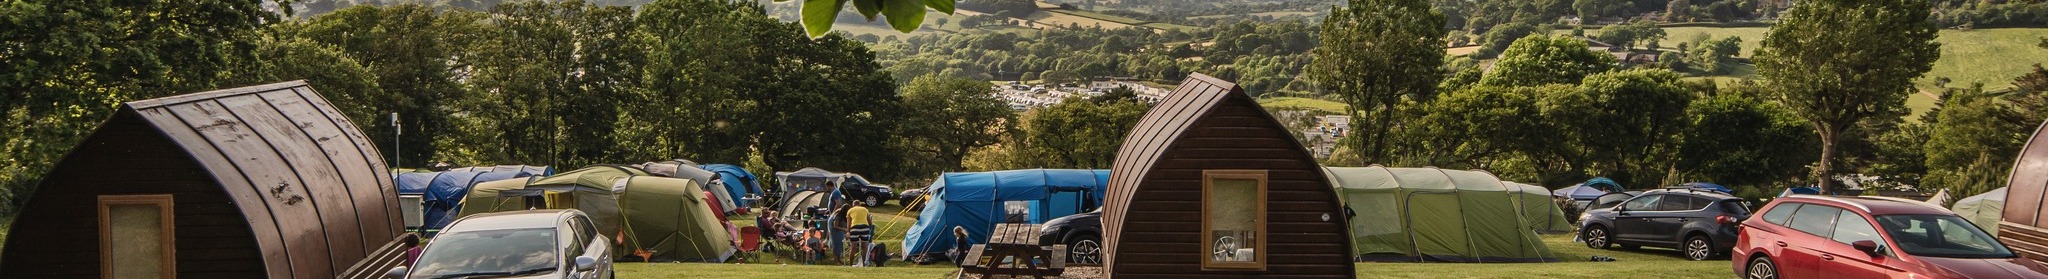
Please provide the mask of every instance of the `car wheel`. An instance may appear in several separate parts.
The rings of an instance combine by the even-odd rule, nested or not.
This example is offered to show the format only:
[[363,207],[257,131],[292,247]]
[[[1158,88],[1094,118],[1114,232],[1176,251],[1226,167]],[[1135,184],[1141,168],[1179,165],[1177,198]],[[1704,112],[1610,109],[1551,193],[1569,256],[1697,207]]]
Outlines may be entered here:
[[1600,249],[1608,249],[1612,243],[1612,237],[1604,226],[1594,225],[1586,228],[1582,233],[1582,238],[1589,248]]
[[1702,235],[1695,235],[1687,238],[1685,242],[1682,250],[1688,259],[1696,261],[1706,260],[1710,258],[1714,255],[1712,242],[1706,237]]
[[1102,246],[1100,237],[1092,235],[1082,235],[1074,237],[1068,241],[1069,263],[1086,264],[1097,264],[1101,263]]
[[1775,267],[1775,264],[1767,257],[1760,255],[1751,260],[1743,277],[1749,279],[1778,279],[1778,271]]
[[864,198],[864,202],[867,207],[877,207],[883,204],[883,201],[874,195],[870,195]]

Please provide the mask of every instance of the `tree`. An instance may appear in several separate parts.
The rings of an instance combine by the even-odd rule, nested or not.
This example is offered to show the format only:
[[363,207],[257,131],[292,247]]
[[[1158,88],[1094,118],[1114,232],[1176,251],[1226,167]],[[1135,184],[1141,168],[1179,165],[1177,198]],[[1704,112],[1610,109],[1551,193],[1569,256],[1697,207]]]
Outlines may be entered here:
[[1820,159],[1812,174],[1824,191],[1832,186],[1833,164],[1837,156],[1837,144],[1844,136],[1844,131],[1868,116],[1900,109],[1907,94],[1912,94],[1912,81],[1931,69],[1931,65],[1939,56],[1935,25],[1929,19],[1931,4],[1925,1],[1902,0],[1851,1],[1843,0],[1803,1],[1797,9],[1792,9],[1767,34],[1756,57],[1759,77],[1767,81],[1774,93],[1771,98],[1808,120],[1820,138]]
[[1135,100],[1112,100],[1092,101],[1077,97],[1065,99],[1058,104],[1034,110],[1022,116],[1023,128],[1013,134],[1012,139],[1005,143],[1007,151],[1001,155],[1009,161],[1002,168],[1108,168],[1114,161],[1125,135],[1150,108],[1148,104]]
[[1618,62],[1610,55],[1588,49],[1587,44],[1582,40],[1569,37],[1534,35],[1514,41],[1495,63],[1493,70],[1486,72],[1478,83],[1482,85],[1499,86],[1533,86],[1545,84],[1577,84],[1583,78],[1589,75],[1612,70]]
[[1667,32],[1648,20],[1636,20],[1629,23],[1612,25],[1602,28],[1596,39],[1608,43],[1627,49],[1632,49],[1637,46],[1649,45],[1653,50],[1655,42],[1664,38]]
[[1017,126],[1016,113],[1002,100],[997,98],[989,83],[975,80],[928,76],[915,79],[903,88],[903,104],[907,112],[900,134],[904,139],[898,142],[905,144],[910,151],[918,153],[914,158],[930,158],[929,169],[910,173],[910,175],[927,175],[931,171],[962,171],[961,165],[968,153],[976,149],[1000,143]]
[[1576,143],[1581,149],[1577,155],[1589,163],[1586,167],[1599,175],[1615,178],[1625,186],[1659,182],[1668,168],[1677,137],[1686,125],[1685,113],[1694,92],[1680,82],[1681,75],[1666,70],[1651,69],[1597,73],[1585,77],[1578,90],[1549,95],[1539,102],[1545,118],[1557,125],[1558,131],[1565,131],[1565,142]]
[[1764,186],[1802,175],[1800,168],[1815,160],[1812,151],[1814,138],[1803,122],[1789,111],[1752,95],[1725,92],[1694,101],[1687,110],[1688,125],[1682,133],[1675,168],[1689,178],[1720,183],[1725,185]]
[[252,61],[258,60],[254,47],[262,29],[279,19],[278,14],[265,10],[263,1],[188,1],[180,2],[23,0],[0,5],[0,74],[0,122],[0,164],[0,212],[0,216],[11,216],[13,206],[22,202],[12,198],[26,195],[55,161],[112,113],[121,102],[242,85],[258,81]]
[[1321,45],[1312,51],[1312,61],[1305,73],[1325,92],[1339,96],[1348,104],[1346,113],[1362,120],[1351,122],[1351,129],[1365,138],[1355,147],[1367,162],[1382,162],[1388,146],[1387,140],[1396,121],[1395,107],[1403,98],[1419,100],[1429,99],[1442,79],[1444,19],[1426,0],[1352,0],[1347,7],[1338,7],[1322,22]]
[[[386,93],[373,98],[368,102],[377,105],[375,115],[383,116],[357,120],[359,127],[379,150],[388,150],[387,163],[394,167],[423,166],[431,159],[445,159],[437,149],[448,146],[439,136],[454,134],[450,109],[465,92],[457,74],[465,65],[460,58],[467,56],[462,46],[471,44],[475,21],[480,15],[460,10],[438,11],[432,7],[415,4],[389,6],[365,5],[352,6],[305,21],[277,26],[278,32],[332,46],[370,69],[378,84]],[[401,126],[407,130],[393,143],[395,128],[384,115],[400,113]]]
[[1696,46],[1690,47],[1685,58],[1692,65],[1703,72],[1711,74],[1722,74],[1726,69],[1721,65],[1731,63],[1740,52],[1740,37],[1730,36],[1725,38],[1706,40]]
[[1674,0],[1667,3],[1665,11],[1665,20],[1671,22],[1690,22],[1694,18],[1692,14],[1692,6],[1689,0]]
[[2019,153],[2031,131],[2027,128],[2037,126],[2041,119],[2020,119],[2019,113],[2008,107],[1995,95],[1984,92],[1981,85],[1970,89],[1960,89],[1942,99],[1937,121],[1933,126],[1924,143],[1927,175],[1921,182],[1922,186],[1946,189],[1955,194],[1972,195],[1998,187],[1981,183],[2004,185],[2004,177],[1984,177],[1970,170],[1987,166],[2010,166],[2015,155]]
[[1517,40],[1530,36],[1537,33],[1535,27],[1527,24],[1519,23],[1508,23],[1494,27],[1481,35],[1481,48],[1476,56],[1483,58],[1491,58],[1501,53]]
[[900,114],[901,98],[895,94],[894,80],[880,67],[864,44],[834,34],[810,40],[804,36],[800,26],[775,20],[756,4],[715,0],[662,0],[641,7],[633,39],[648,50],[641,78],[647,88],[634,94],[620,115],[623,142],[635,142],[647,147],[634,150],[649,158],[688,158],[706,161],[742,161],[758,151],[764,164],[774,169],[790,169],[796,166],[814,166],[875,174],[892,174],[901,159],[889,145]]

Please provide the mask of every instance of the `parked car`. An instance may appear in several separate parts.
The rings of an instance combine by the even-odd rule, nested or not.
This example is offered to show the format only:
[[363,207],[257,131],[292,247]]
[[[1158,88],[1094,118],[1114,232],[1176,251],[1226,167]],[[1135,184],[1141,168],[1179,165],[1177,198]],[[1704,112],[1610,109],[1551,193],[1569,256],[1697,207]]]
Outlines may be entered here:
[[2017,255],[1978,227],[1948,210],[1922,202],[1895,198],[1835,196],[1792,195],[1774,200],[1761,209],[1762,217],[1743,222],[1732,259],[1734,272],[1746,278],[1817,278],[1823,276],[1841,278],[2048,278],[2048,268]]
[[[898,200],[900,204],[906,207],[905,210],[913,210],[911,211],[921,210],[925,206],[923,202],[918,202],[917,200],[926,196],[929,188],[919,188],[906,190],[899,194]],[[928,199],[924,202],[930,202]]]
[[886,185],[872,184],[859,175],[848,175],[840,187],[841,195],[848,199],[858,201],[863,205],[869,207],[874,207],[882,205],[889,201],[897,198],[892,189]]
[[1689,260],[1704,260],[1726,254],[1734,245],[1738,232],[1735,225],[1749,216],[1748,208],[1740,199],[1723,193],[1688,189],[1664,189],[1646,191],[1616,206],[1589,210],[1581,216],[1581,239],[1591,248],[1606,249],[1613,245],[1631,249],[1641,246],[1661,247],[1676,249]]
[[1068,258],[1068,263],[1097,264],[1101,263],[1103,246],[1101,237],[1102,233],[1100,220],[1101,209],[1093,211],[1071,215],[1050,220],[1043,224],[1038,243],[1042,245],[1067,244]]
[[444,229],[425,246],[416,262],[410,267],[397,267],[386,273],[387,277],[396,279],[403,278],[565,278],[578,279],[613,278],[611,242],[605,235],[597,233],[589,217],[581,211],[572,210],[536,210],[480,214],[459,219]]

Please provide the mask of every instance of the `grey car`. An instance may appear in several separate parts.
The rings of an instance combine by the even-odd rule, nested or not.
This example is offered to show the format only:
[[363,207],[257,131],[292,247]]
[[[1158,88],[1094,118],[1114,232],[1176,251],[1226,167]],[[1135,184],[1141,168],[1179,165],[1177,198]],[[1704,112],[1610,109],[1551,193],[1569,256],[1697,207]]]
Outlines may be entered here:
[[549,278],[580,279],[612,278],[612,262],[610,242],[604,235],[597,233],[589,217],[579,210],[535,210],[480,214],[459,219],[440,232],[424,249],[411,267],[397,267],[387,272],[387,277],[395,279],[514,278],[530,279]]
[[1741,199],[1719,192],[1685,189],[1649,190],[1610,208],[1592,208],[1581,216],[1580,238],[1591,248],[1606,249],[1612,246],[1631,248],[1642,246],[1670,248],[1678,250],[1688,259],[1703,260],[1726,254],[1734,245],[1738,235],[1737,224],[1749,217],[1750,211]]

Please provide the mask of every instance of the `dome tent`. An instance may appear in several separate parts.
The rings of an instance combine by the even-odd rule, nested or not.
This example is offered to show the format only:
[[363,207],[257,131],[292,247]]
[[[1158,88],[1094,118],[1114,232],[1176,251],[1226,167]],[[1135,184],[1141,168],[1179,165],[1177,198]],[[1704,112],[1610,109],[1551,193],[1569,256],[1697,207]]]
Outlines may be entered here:
[[402,201],[408,200],[408,197],[416,198],[421,211],[418,219],[423,223],[417,227],[428,233],[435,232],[449,224],[460,210],[462,200],[474,185],[485,182],[548,175],[551,169],[531,167],[500,168],[478,167],[457,171],[450,171],[397,174],[395,181]]
[[686,160],[670,160],[672,161],[648,162],[632,166],[652,175],[666,177],[686,179],[693,181],[713,194],[716,200],[724,210],[721,214],[733,214],[735,196],[727,188],[720,184],[716,173],[702,169],[693,162]]
[[726,164],[709,164],[700,166],[702,169],[716,173],[720,182],[732,196],[733,202],[733,207],[743,209],[751,207],[755,200],[764,194],[755,175],[738,166]]
[[654,176],[633,168],[617,166],[596,166],[545,177],[534,177],[527,180],[501,180],[476,185],[466,199],[460,217],[483,213],[524,210],[529,208],[578,209],[589,215],[600,233],[609,237],[621,237],[625,245],[614,248],[615,255],[621,256],[640,251],[649,252],[648,261],[693,261],[722,262],[735,252],[731,236],[719,222],[703,194],[705,190],[694,181]]
[[1955,213],[1995,236],[1998,230],[1999,222],[2001,221],[2007,194],[2009,187],[2001,187],[1990,191],[1958,200],[1951,206],[1951,210]]
[[1527,189],[1505,183],[1487,172],[1444,170],[1433,168],[1390,168],[1374,166],[1370,167],[1326,167],[1346,205],[1355,215],[1350,217],[1354,256],[1361,260],[1374,261],[1458,262],[1552,262],[1558,259],[1530,228],[1537,228],[1526,216]]

